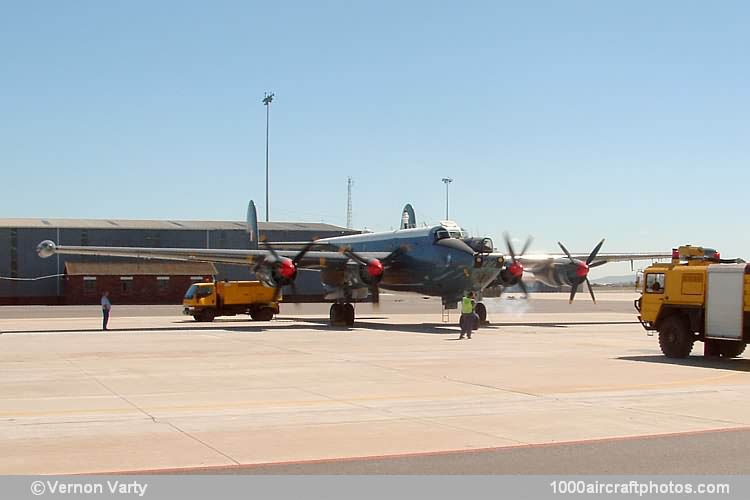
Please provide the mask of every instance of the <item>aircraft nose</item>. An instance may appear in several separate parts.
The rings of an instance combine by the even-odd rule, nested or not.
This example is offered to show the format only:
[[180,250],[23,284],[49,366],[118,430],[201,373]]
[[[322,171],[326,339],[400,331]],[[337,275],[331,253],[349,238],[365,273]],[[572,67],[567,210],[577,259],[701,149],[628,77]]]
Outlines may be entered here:
[[472,255],[475,254],[474,250],[470,247],[464,242],[458,239],[452,238],[445,238],[447,239],[442,239],[435,242],[436,245],[445,247]]

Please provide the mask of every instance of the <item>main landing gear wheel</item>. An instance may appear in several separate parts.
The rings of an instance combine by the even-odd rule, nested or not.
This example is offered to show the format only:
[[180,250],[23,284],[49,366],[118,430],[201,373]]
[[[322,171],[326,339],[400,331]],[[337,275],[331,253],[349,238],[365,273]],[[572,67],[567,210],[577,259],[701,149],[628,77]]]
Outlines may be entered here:
[[354,325],[355,314],[353,305],[349,303],[336,303],[331,305],[329,316],[331,326],[348,326],[350,327]]
[[480,324],[486,324],[487,322],[487,313],[486,306],[482,303],[481,302],[476,305],[475,312],[478,315]]

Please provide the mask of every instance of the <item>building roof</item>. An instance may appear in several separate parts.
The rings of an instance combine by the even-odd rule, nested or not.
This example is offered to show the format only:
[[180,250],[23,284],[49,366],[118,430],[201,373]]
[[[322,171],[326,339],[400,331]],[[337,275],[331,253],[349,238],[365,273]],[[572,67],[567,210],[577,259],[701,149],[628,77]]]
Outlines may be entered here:
[[216,275],[217,271],[213,263],[178,262],[162,262],[140,261],[138,262],[65,262],[65,271],[67,275],[106,276],[125,276],[148,275],[173,276],[197,276]]
[[[157,220],[103,219],[69,219],[25,218],[0,218],[0,228],[98,229],[125,229],[160,230],[246,230],[247,224],[241,221],[191,221]],[[291,231],[352,232],[352,230],[324,223],[290,222],[259,222],[259,231]]]

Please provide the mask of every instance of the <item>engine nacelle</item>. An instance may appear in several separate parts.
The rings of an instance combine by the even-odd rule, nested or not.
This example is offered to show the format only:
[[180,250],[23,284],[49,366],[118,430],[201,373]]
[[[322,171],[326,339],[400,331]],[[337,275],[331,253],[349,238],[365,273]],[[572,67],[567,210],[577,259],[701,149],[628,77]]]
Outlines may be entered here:
[[355,262],[349,262],[344,269],[328,268],[321,269],[321,281],[328,286],[336,288],[355,288],[370,287],[378,285],[382,280],[384,272],[384,268],[381,262],[376,259],[371,259],[366,265]]
[[514,262],[510,261],[507,260],[492,286],[497,286],[499,285],[505,288],[513,286],[519,283],[523,276],[524,269],[522,264],[518,261]]
[[256,278],[265,285],[273,288],[287,286],[294,282],[297,276],[298,272],[296,265],[290,259],[282,258],[282,259],[263,263],[255,270]]
[[585,279],[588,272],[588,267],[583,262],[575,263],[567,262],[565,263],[555,263],[543,270],[534,269],[534,277],[539,281],[551,287],[557,287],[565,285],[570,286]]
[[383,277],[384,272],[384,268],[381,262],[377,259],[372,259],[365,265],[359,265],[359,264],[347,266],[346,277],[348,284],[356,286],[373,286],[379,284]]
[[512,275],[510,273],[507,269],[503,269],[497,277],[494,282],[491,286],[501,286],[505,288],[511,287],[515,285],[519,282],[519,278]]

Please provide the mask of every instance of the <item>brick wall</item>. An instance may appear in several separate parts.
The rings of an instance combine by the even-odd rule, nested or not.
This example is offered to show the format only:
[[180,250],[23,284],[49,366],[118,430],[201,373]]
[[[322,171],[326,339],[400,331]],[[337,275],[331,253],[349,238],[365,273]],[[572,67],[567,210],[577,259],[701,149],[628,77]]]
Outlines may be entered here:
[[[65,303],[73,305],[78,304],[99,304],[103,291],[109,291],[109,297],[112,304],[181,304],[185,293],[194,280],[189,276],[170,276],[162,285],[155,275],[135,275],[130,279],[123,280],[120,276],[96,276],[95,280],[86,279],[82,276],[65,276],[64,293]],[[212,280],[212,276],[204,276],[204,279]]]

